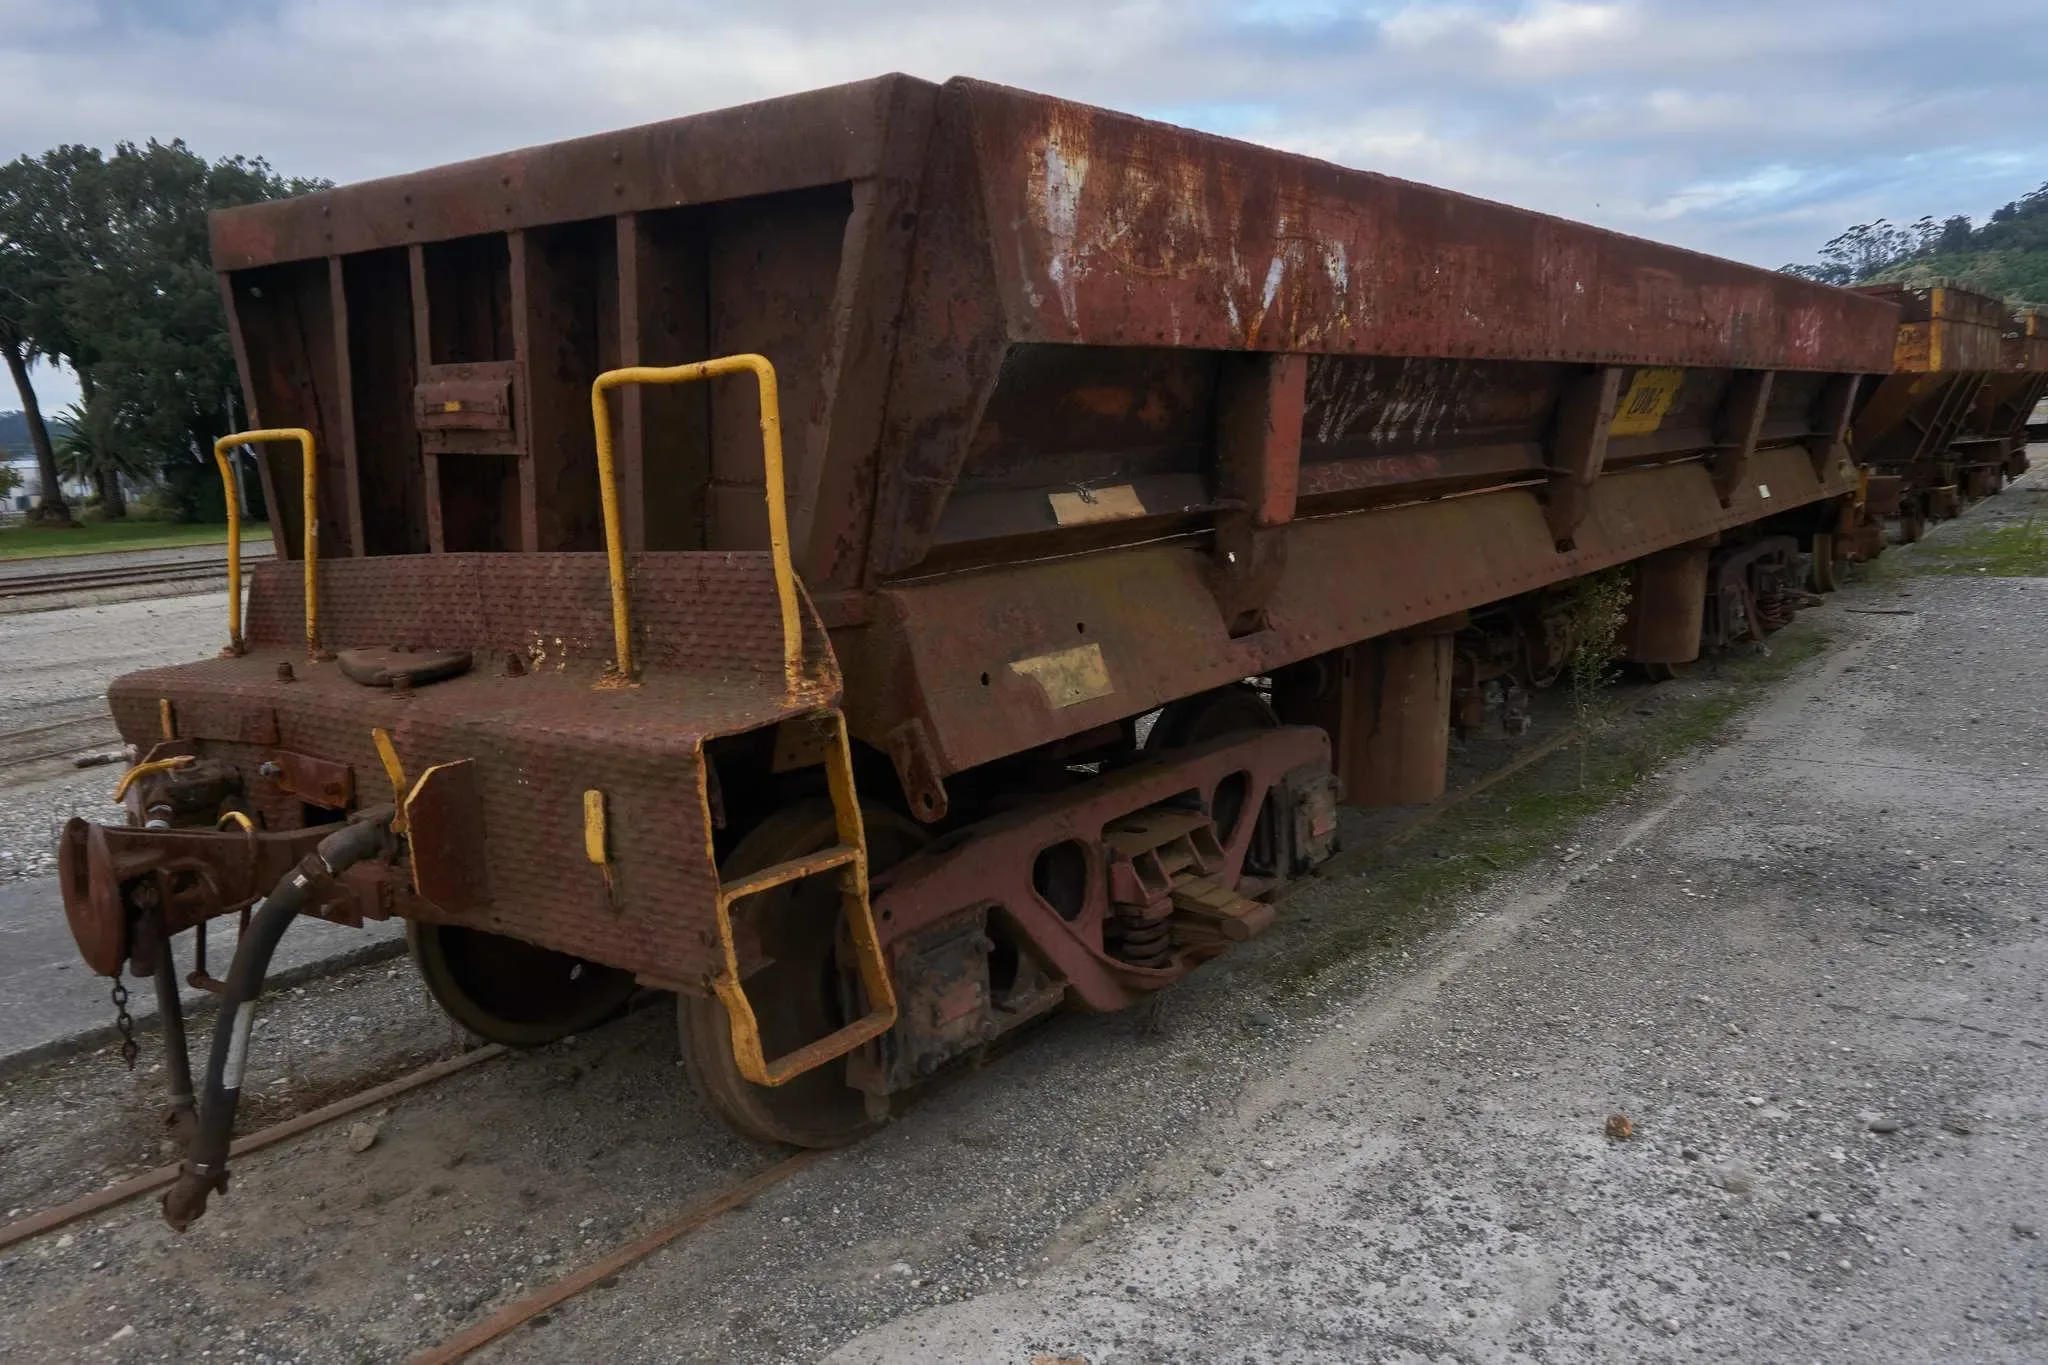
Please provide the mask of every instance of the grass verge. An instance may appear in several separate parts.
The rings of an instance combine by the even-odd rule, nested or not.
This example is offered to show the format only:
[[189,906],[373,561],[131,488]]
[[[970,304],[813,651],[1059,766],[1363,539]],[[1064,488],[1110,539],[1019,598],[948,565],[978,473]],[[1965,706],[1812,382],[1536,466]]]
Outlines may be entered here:
[[1457,918],[1457,905],[1492,881],[1559,849],[1577,823],[1611,805],[1671,759],[1718,739],[1737,715],[1759,699],[1764,689],[1822,651],[1829,639],[1824,628],[1808,619],[1772,636],[1767,651],[1736,651],[1696,668],[1687,678],[1657,688],[1627,687],[1596,717],[1585,739],[1563,747],[1483,794],[1446,810],[1415,836],[1343,863],[1341,873],[1325,882],[1339,895],[1295,897],[1287,913],[1303,928],[1274,960],[1277,998],[1306,992],[1328,974],[1369,955],[1415,941]]
[[[123,521],[85,523],[66,528],[18,526],[0,529],[0,560],[58,557],[117,551],[171,548],[226,543],[226,525],[213,524],[179,524]],[[254,523],[244,528],[244,543],[269,542],[270,530],[268,523]]]
[[1970,526],[1958,526],[1916,544],[1907,560],[1912,571],[1921,573],[2005,577],[2048,577],[2048,525],[2031,516],[2022,521],[1985,522]]

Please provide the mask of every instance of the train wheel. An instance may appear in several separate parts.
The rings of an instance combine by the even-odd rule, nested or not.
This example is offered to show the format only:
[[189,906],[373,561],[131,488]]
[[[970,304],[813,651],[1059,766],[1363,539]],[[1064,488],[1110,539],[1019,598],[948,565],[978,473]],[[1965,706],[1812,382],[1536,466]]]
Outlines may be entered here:
[[1836,563],[1834,556],[1834,535],[1827,533],[1815,533],[1812,538],[1811,556],[1811,578],[1814,591],[1823,593],[1837,591]]
[[[837,879],[814,876],[747,899],[739,908],[750,920],[769,963],[746,979],[747,994],[756,1014],[765,1055],[771,1059],[826,1035],[846,1023],[845,982],[852,969],[842,961]],[[732,1052],[730,1024],[724,1006],[714,997],[683,993],[677,998],[681,1056],[694,1085],[709,1105],[735,1130],[760,1141],[816,1148],[840,1146],[859,1138],[876,1126],[863,1093],[845,1084],[844,1063],[828,1063],[776,1087],[758,1086],[740,1074]],[[719,870],[727,882],[773,864],[831,847],[838,838],[830,803],[814,799],[783,807],[740,840]],[[871,875],[879,872],[928,843],[929,833],[910,819],[863,804]]]
[[1235,684],[1169,703],[1148,734],[1143,747],[1148,752],[1185,747],[1243,731],[1278,728],[1279,721],[1268,702],[1256,690],[1243,684]]
[[1922,515],[1917,512],[1903,512],[1899,517],[1898,538],[1900,544],[1913,544],[1921,538],[1925,529],[1925,521]]
[[464,927],[408,921],[407,940],[415,964],[430,994],[450,1017],[476,1035],[510,1047],[539,1047],[597,1026],[620,1013],[637,986],[632,973],[489,932]]

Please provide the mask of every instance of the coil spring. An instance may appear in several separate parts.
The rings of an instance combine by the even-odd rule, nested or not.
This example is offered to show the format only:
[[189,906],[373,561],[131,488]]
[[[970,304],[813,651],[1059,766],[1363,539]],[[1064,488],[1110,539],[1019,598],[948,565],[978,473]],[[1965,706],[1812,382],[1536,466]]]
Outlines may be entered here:
[[1135,966],[1150,968],[1165,967],[1171,962],[1173,951],[1172,934],[1167,917],[1147,921],[1142,908],[1118,906],[1107,927],[1108,950],[1115,956]]

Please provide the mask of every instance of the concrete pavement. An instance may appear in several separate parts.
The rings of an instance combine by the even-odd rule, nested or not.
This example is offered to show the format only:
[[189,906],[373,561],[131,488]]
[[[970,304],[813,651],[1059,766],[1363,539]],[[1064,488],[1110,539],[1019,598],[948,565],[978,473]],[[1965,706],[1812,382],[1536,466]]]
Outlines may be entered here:
[[[105,1042],[112,1037],[111,981],[93,974],[79,958],[67,928],[55,878],[0,883],[0,1076],[45,1057]],[[274,960],[272,981],[281,984],[340,967],[363,957],[394,953],[402,943],[402,925],[396,921],[355,929],[304,919],[287,933]],[[224,975],[233,953],[233,921],[225,921],[209,937],[209,969],[217,976]],[[153,1021],[157,1011],[153,986],[146,980],[129,980],[129,1010],[138,1022]],[[191,967],[191,934],[184,934],[175,942],[182,977]],[[212,1001],[209,994],[190,987],[183,992],[187,1013]]]

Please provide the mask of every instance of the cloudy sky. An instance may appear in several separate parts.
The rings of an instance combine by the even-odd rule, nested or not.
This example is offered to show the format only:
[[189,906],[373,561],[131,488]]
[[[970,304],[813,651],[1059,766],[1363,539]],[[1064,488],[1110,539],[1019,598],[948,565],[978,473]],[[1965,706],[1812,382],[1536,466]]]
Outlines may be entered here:
[[964,73],[1093,102],[1557,213],[1771,267],[1807,258],[1840,227],[1881,215],[1902,223],[1928,213],[1980,217],[2048,179],[2048,5],[2041,0],[1168,0],[406,0],[0,0],[0,156],[39,152],[56,143],[182,137],[204,154],[261,154],[284,172],[353,180],[897,70],[937,79]]

